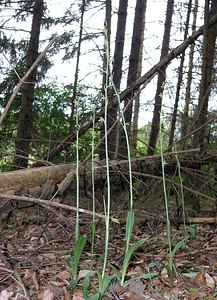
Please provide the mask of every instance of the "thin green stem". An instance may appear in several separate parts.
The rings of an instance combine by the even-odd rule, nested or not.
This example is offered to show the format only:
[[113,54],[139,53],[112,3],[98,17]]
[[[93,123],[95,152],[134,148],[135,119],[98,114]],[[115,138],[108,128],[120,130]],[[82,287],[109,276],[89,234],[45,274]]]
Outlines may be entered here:
[[102,278],[106,277],[105,276],[106,267],[107,263],[108,256],[109,238],[110,215],[110,206],[111,202],[110,193],[110,180],[109,165],[109,161],[108,140],[108,132],[107,125],[108,105],[109,100],[108,98],[109,78],[109,63],[110,65],[109,57],[110,57],[108,40],[106,37],[106,55],[107,59],[106,66],[106,78],[104,92],[105,112],[104,120],[105,136],[105,154],[106,164],[107,184],[107,207],[105,203],[105,207],[106,211],[105,216],[105,224],[106,228],[105,239],[105,252],[103,268],[102,274]]
[[92,150],[92,158],[91,156],[92,164],[92,190],[93,206],[92,208],[93,212],[93,224],[95,221],[95,209],[96,211],[95,206],[95,169],[94,156],[95,140],[95,106],[93,109],[93,119],[92,136],[92,142],[91,146]]
[[[170,256],[170,258],[172,254],[171,237],[171,232],[169,215],[168,200],[166,188],[165,170],[165,163],[163,153],[163,144],[162,127],[162,121],[161,119],[160,124],[159,138],[160,140],[160,150],[161,160],[162,172],[163,186],[165,205],[166,211],[167,229],[167,235],[169,251]],[[172,271],[171,269],[170,271]]]
[[[80,196],[79,191],[80,193],[79,184],[79,114],[78,109],[79,105],[78,104],[78,99],[76,102],[76,206],[78,209],[80,204],[79,199]],[[76,237],[76,241],[78,240],[79,236],[79,213],[77,210],[76,215],[76,227],[75,231]]]
[[[95,106],[93,109],[93,119],[92,136],[92,155],[91,159],[92,167],[92,196],[93,204],[92,209],[93,213],[92,230],[91,247],[91,258],[94,258],[93,257],[94,252],[95,234],[95,214],[96,210],[95,199],[95,168],[94,157],[95,139]],[[92,259],[91,260],[91,269],[92,267]]]
[[186,226],[185,211],[185,207],[184,194],[183,183],[180,164],[177,154],[176,156],[177,164],[178,168],[178,171],[180,183],[181,195],[182,210],[183,218],[183,222],[185,231],[186,233]]
[[120,111],[122,119],[122,125],[125,135],[127,147],[128,158],[129,172],[130,190],[130,209],[132,212],[133,208],[133,188],[132,175],[131,158],[130,145],[129,138],[128,136],[126,123],[122,107],[121,106],[120,96],[117,90],[116,89],[114,83],[113,85],[113,89],[114,87],[115,94],[118,100]]
[[118,91],[116,89],[114,83],[113,86],[119,103],[120,111],[122,119],[122,125],[125,135],[126,140],[128,157],[129,175],[129,181],[130,201],[130,211],[128,214],[127,220],[129,221],[129,224],[126,225],[130,227],[128,229],[126,232],[126,242],[125,257],[129,249],[130,241],[131,236],[134,223],[133,203],[133,187],[132,174],[131,159],[130,146],[129,139],[127,131],[127,128],[124,115],[123,110],[121,107],[120,98]]

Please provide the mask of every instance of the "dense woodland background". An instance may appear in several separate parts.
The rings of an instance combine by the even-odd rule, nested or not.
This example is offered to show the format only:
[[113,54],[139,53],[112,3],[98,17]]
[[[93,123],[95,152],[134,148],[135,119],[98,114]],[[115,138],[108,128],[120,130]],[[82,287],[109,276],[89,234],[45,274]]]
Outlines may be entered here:
[[[110,160],[120,162],[130,156],[133,161],[132,168],[134,174],[135,196],[156,199],[162,198],[162,166],[159,157],[162,150],[165,155],[165,168],[168,192],[179,207],[181,187],[185,198],[195,214],[203,207],[211,206],[213,212],[217,209],[216,194],[216,179],[217,174],[216,155],[217,132],[216,127],[216,61],[217,1],[181,1],[146,1],[142,0],[98,1],[90,0],[64,1],[64,5],[57,1],[29,1],[0,1],[1,15],[0,31],[1,51],[1,64],[0,103],[2,112],[0,134],[0,159],[2,172],[36,166],[67,163],[91,159],[90,153],[94,144],[94,159],[104,161],[107,155]],[[24,75],[51,40],[50,48],[44,53],[39,62],[18,91],[14,90]],[[127,171],[119,169],[123,191],[128,180]],[[6,106],[11,95],[13,100],[9,107]],[[129,138],[130,150],[127,146],[126,130]],[[102,187],[107,179],[103,180],[98,184]],[[147,157],[152,159],[146,164]]]
[[113,299],[138,300],[177,299],[200,300],[217,299],[217,227],[217,85],[216,70],[217,0],[73,0],[0,0],[0,221],[0,300],[24,299],[39,300],[106,300]]

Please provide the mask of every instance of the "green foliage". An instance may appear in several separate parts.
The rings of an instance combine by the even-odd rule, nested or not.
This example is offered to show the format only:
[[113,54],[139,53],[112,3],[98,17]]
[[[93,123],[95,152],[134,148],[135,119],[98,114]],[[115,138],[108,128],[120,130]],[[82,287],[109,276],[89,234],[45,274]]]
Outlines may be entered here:
[[[35,89],[35,97],[33,105],[34,112],[34,123],[33,142],[31,146],[30,153],[32,157],[41,157],[42,154],[47,153],[56,145],[64,139],[69,133],[69,121],[71,105],[72,91],[72,85],[58,86],[58,84],[42,84]],[[13,153],[14,151],[14,140],[16,136],[19,114],[19,110],[21,98],[21,94],[19,92],[0,130],[0,135],[1,141],[0,150],[2,154],[0,158],[1,170],[9,170],[12,161],[12,157],[6,155],[5,151]],[[100,104],[100,100],[98,96],[92,96],[95,94],[95,89],[83,86],[78,88],[79,106],[78,112],[79,114],[79,124],[81,124],[89,118],[92,117],[92,110],[93,104],[97,110]],[[79,140],[79,154],[81,160],[89,154],[91,150],[92,136],[90,128]],[[1,94],[0,102],[0,106],[4,107],[8,99],[13,88],[13,83],[15,79],[17,80],[16,76],[12,73],[9,75],[15,78],[5,81],[5,87],[3,81],[0,87],[3,90],[9,92]],[[76,160],[76,145],[72,144],[67,160]],[[65,153],[63,151],[53,162],[59,163],[65,161]],[[98,126],[95,126],[94,134],[97,143],[99,135]]]
[[[137,137],[138,137],[137,146],[137,155],[142,155],[140,156],[146,155],[147,151],[149,140],[151,129],[151,124],[149,121],[149,123],[145,125],[139,129]],[[166,119],[168,118],[164,118],[164,120],[162,120],[161,127],[162,141],[163,151],[167,148],[168,144],[169,130],[170,130],[168,124],[170,124],[170,122]],[[161,146],[160,142],[160,138],[159,137],[156,147],[156,153],[160,154],[160,150]]]
[[[112,283],[114,279],[114,276],[110,276],[106,274],[105,275],[103,278],[100,272],[92,271],[90,271],[85,278],[82,285],[83,287],[83,295],[85,299],[86,300],[98,300],[102,299],[103,296],[106,291]],[[94,285],[91,281],[91,277],[95,276],[93,275],[97,275],[98,281],[97,279],[98,285],[99,286]],[[97,293],[93,294],[89,293],[89,289],[91,285],[93,286],[96,292]]]
[[87,240],[87,237],[83,236],[80,236],[77,240],[75,244],[74,248],[72,252],[72,256],[69,262],[71,270],[72,278],[73,278],[71,282],[70,283],[69,288],[72,289],[77,285],[77,276],[79,264],[79,262]]
[[67,134],[68,126],[68,118],[67,111],[70,106],[70,98],[71,94],[68,87],[63,87],[61,90],[51,85],[41,85],[40,87],[36,88],[35,92],[34,111],[35,128],[36,134],[40,135],[44,139],[52,139],[54,136],[56,140],[61,139]]
[[188,241],[190,237],[191,236],[187,235],[178,242],[175,245],[170,254],[168,265],[167,267],[169,275],[170,274],[172,274],[173,268],[174,258],[177,251],[181,248],[185,247],[187,241]]
[[125,278],[127,271],[128,265],[129,267],[129,262],[134,252],[144,243],[148,240],[148,238],[144,238],[138,241],[132,246],[129,248],[125,254],[123,265],[122,275],[121,278],[121,282],[120,282],[122,286],[125,286]]
[[[59,88],[49,84],[47,85],[42,85],[36,89],[36,96],[34,104],[34,119],[37,150],[40,153],[46,153],[66,137],[69,133],[69,121],[71,105],[72,91],[73,87],[70,85],[63,86]],[[78,123],[81,124],[92,116],[92,103],[94,103],[97,108],[99,105],[99,101],[98,97],[93,97],[92,95],[93,89],[83,86],[79,88],[82,92],[78,91],[79,103],[78,113],[79,117]],[[79,154],[81,161],[91,150],[91,145],[92,137],[90,128],[79,140]],[[74,143],[71,147],[68,160],[76,160],[76,146]],[[61,153],[55,160],[55,162],[63,162],[65,158],[65,153]],[[96,129],[95,134],[97,139],[98,133]]]
[[[112,269],[114,274],[111,276],[107,275],[109,274],[104,273],[104,275],[99,272],[91,270],[85,277],[84,281],[83,282],[83,295],[86,300],[99,300],[101,299],[108,288],[118,282],[124,287],[125,287],[131,282],[134,280],[145,279],[149,279],[157,275],[157,273],[151,273],[145,274],[132,278],[129,280],[125,281],[125,278],[129,264],[131,258],[134,252],[144,243],[149,239],[145,238],[138,241],[126,251],[123,264],[122,272],[120,273],[116,268],[116,267],[110,264],[111,269]],[[97,275],[97,280],[98,286],[92,283],[91,278],[92,277],[94,276]],[[91,285],[95,289],[96,293],[94,294],[90,294],[89,290]]]

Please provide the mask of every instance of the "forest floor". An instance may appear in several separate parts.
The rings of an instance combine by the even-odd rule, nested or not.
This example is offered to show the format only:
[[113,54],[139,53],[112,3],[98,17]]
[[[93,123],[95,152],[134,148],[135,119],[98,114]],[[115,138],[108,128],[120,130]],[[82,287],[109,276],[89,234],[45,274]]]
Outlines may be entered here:
[[[91,250],[91,215],[80,214],[80,233],[86,235],[88,239],[79,264],[79,281],[77,287],[72,290],[68,289],[72,277],[69,263],[75,239],[75,213],[62,212],[65,216],[62,222],[58,216],[51,216],[50,212],[37,206],[26,209],[14,209],[10,217],[1,222],[0,245],[0,300],[12,299],[55,300],[80,300],[84,299],[82,293],[82,284],[84,276],[89,272],[90,268],[95,271],[102,271],[105,248],[105,225],[102,219],[97,220],[94,250],[95,254],[91,262],[90,256]],[[131,240],[132,245],[142,238],[147,238],[146,242],[134,252],[129,265],[126,280],[132,279],[131,283],[124,288],[117,284],[107,291],[103,299],[153,300],[172,299],[185,299],[189,300],[204,299],[217,299],[217,224],[191,225],[190,236],[185,243],[181,242],[185,236],[184,226],[171,225],[171,237],[173,250],[177,244],[177,250],[174,257],[172,274],[168,274],[167,268],[169,257],[166,222],[160,206],[158,210],[136,210],[136,220]],[[125,250],[125,211],[116,209],[112,216],[120,220],[120,224],[111,222],[107,274],[115,275],[108,264],[113,264],[121,273]],[[134,280],[133,278],[141,275],[140,279]]]

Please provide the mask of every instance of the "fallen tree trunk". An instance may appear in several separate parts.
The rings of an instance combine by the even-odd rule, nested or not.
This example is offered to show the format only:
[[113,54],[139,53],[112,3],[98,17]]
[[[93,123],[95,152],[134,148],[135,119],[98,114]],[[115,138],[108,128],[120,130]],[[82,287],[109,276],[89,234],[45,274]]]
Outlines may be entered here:
[[[0,193],[23,195],[28,195],[34,197],[39,197],[43,199],[49,199],[54,198],[57,194],[62,195],[69,187],[76,188],[76,163],[73,164],[67,164],[29,169],[13,171],[0,174]],[[199,158],[197,153],[199,149],[190,149],[192,150],[181,151],[174,153],[169,152],[163,155],[167,163],[165,167],[165,174],[172,174],[173,177],[166,177],[167,182],[180,187],[180,182],[173,179],[174,175],[177,171],[177,154],[179,157],[179,161],[182,167],[195,163],[207,164],[213,160],[216,161],[216,156],[209,155],[209,158]],[[162,181],[162,176],[161,155],[154,155],[131,159],[131,167],[134,178],[139,178],[145,181],[148,178],[150,178]],[[129,169],[128,160],[114,160],[109,162],[110,184],[120,188],[125,184],[128,189]],[[88,161],[86,164],[79,163],[80,189],[88,192],[92,190],[92,162]],[[102,188],[107,186],[107,167],[104,161],[95,161],[94,177],[96,186]],[[196,190],[191,189],[187,186],[183,186],[184,189],[201,197],[215,201],[216,200]]]
[[[76,165],[74,164],[66,164],[25,169],[7,172],[0,174],[0,193],[14,194],[31,190],[33,191],[39,187],[46,189],[46,185],[50,187],[51,183],[59,187],[60,194],[63,194],[66,189],[74,182]],[[148,173],[153,174],[153,169],[161,169],[156,164],[161,162],[161,155],[155,155],[153,156],[147,156],[139,158],[131,158],[131,167],[133,172]],[[114,160],[109,162],[109,166],[111,174],[111,182],[118,182],[117,176],[127,175],[129,170],[128,164],[129,164],[128,160]],[[106,181],[106,166],[105,161],[95,161],[95,181],[99,180]],[[79,174],[81,177],[85,175],[87,178],[86,182],[91,180],[92,164],[90,160],[84,164],[80,162],[79,167]],[[170,152],[164,155],[168,160],[172,160],[175,155],[181,155],[190,152],[198,151],[196,150],[180,151],[174,154]]]
[[72,165],[68,164],[52,166],[45,167],[25,169],[2,173],[0,175],[0,193],[16,194],[22,192],[24,193],[32,189],[36,189],[41,186],[42,190],[46,188],[46,183],[50,186],[51,181],[54,185],[58,184],[65,178],[66,174],[72,170]]
[[[181,44],[171,51],[170,51],[168,55],[161,60],[146,73],[135,81],[133,84],[128,87],[120,94],[119,98],[115,97],[109,101],[108,109],[111,109],[119,103],[119,100],[122,101],[126,95],[127,95],[134,89],[138,90],[144,88],[144,84],[145,85],[150,82],[152,78],[170,63],[173,59],[177,57],[185,51],[187,47],[193,43],[203,34],[204,26],[202,26],[196,31]],[[62,142],[55,147],[47,154],[43,156],[44,161],[51,160],[59,154],[63,150],[68,148],[71,142],[75,141],[77,133],[73,132],[65,138]],[[93,124],[93,119],[92,117],[82,125],[79,129],[79,136],[83,135]],[[103,116],[105,108],[103,107],[99,112],[95,114],[94,122],[98,122],[99,119]],[[209,28],[213,27],[217,22],[217,14],[211,18],[209,24]]]

